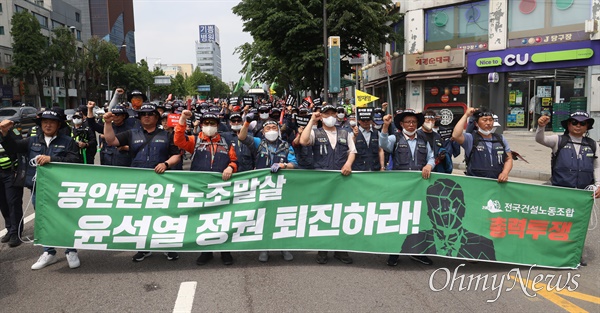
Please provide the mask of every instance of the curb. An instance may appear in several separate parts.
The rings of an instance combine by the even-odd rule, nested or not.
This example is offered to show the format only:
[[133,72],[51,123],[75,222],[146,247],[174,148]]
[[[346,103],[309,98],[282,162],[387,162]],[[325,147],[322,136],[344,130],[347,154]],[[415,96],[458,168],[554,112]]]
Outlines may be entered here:
[[[517,177],[525,179],[536,180],[540,181],[549,182],[551,177],[551,173],[522,170],[518,170],[512,169],[509,176]],[[465,171],[467,166],[463,163],[459,163],[453,162],[453,166],[455,170],[461,170]]]

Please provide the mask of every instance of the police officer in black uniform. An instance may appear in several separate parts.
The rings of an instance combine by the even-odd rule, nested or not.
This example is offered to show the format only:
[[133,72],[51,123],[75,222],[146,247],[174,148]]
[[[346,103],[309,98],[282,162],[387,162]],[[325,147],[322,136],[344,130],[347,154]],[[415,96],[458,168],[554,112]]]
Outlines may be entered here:
[[[22,203],[23,193],[23,182],[16,182],[22,179],[16,175],[22,173],[26,164],[23,162],[19,162],[20,156],[14,153],[8,153],[2,145],[0,140],[0,210],[5,222],[5,227],[7,231],[6,235],[0,240],[1,243],[7,243],[11,247],[15,247],[21,244],[20,236],[23,229],[22,219],[23,215]],[[7,132],[6,136],[10,136],[14,142],[21,139],[21,134],[15,127],[11,131]]]
[[95,133],[89,126],[84,123],[82,112],[77,111],[72,118],[73,127],[71,129],[71,136],[76,142],[80,150],[80,154],[82,162],[80,163],[89,164],[94,164],[94,159],[96,152],[97,142]]
[[[126,145],[129,146],[129,152],[132,159],[131,167],[153,169],[157,174],[161,174],[179,162],[181,158],[179,148],[173,144],[173,136],[164,130],[159,128],[158,125],[160,118],[154,104],[147,103],[142,105],[138,112],[138,116],[142,127],[130,129],[115,135],[112,123],[116,117],[110,112],[105,114],[104,132],[105,140],[108,145],[117,147]],[[135,254],[132,259],[135,262],[141,262],[147,257],[151,255],[151,252],[140,251]],[[166,255],[169,261],[176,260],[180,257],[177,252],[167,252]]]

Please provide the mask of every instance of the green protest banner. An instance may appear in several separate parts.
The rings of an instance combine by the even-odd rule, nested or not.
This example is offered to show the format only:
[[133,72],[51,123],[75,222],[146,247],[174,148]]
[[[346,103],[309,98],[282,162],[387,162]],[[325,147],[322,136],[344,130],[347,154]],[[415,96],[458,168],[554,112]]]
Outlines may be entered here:
[[35,241],[37,245],[96,250],[208,251],[319,250],[339,250],[356,252],[390,254],[420,254],[454,258],[559,268],[576,268],[580,261],[593,201],[589,191],[516,183],[498,183],[494,180],[439,174],[423,179],[420,172],[359,172],[346,177],[335,171],[283,170],[275,174],[262,170],[234,174],[230,181],[223,181],[218,173],[175,171],[158,174],[151,170],[102,166],[51,163],[37,168]]

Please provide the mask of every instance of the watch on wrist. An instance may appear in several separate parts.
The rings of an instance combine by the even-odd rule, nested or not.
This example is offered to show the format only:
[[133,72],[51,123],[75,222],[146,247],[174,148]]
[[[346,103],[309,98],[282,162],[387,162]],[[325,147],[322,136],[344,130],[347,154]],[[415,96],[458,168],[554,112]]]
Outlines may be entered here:
[[166,162],[163,162],[163,163],[166,167],[168,170],[169,166],[168,162],[164,161]]

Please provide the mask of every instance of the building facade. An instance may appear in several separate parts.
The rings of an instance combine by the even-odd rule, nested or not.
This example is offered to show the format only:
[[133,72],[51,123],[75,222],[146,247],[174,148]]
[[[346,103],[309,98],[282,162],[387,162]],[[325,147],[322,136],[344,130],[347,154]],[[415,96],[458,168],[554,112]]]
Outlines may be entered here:
[[196,65],[200,70],[200,71],[214,76],[222,80],[221,54],[219,30],[217,26],[213,25],[199,25],[199,41],[196,41]]
[[136,63],[135,46],[135,28],[134,19],[133,0],[122,0],[116,1],[112,0],[89,0],[89,7],[91,35],[96,36],[114,44],[119,50],[121,60],[130,63]]
[[[506,1],[502,0],[468,1],[439,0],[435,1],[399,1],[404,17],[404,35],[406,39],[402,59],[402,66],[394,64],[394,76],[401,86],[392,87],[392,93],[402,90],[406,107],[421,110],[432,108],[443,114],[446,121],[456,121],[468,106],[488,109],[498,114],[504,129],[529,129],[535,126],[535,114],[548,114],[553,119],[548,128],[560,132],[560,120],[571,112],[578,110],[590,111],[595,120],[600,118],[600,36],[597,29],[600,16],[600,0],[536,1]],[[363,81],[378,97],[378,88],[387,91],[387,87],[380,77],[385,76],[385,64],[375,59],[363,71]],[[389,44],[385,50],[394,52]]]

